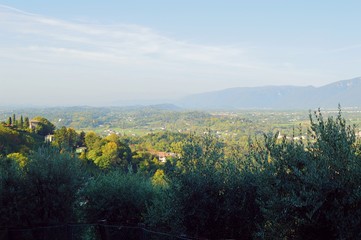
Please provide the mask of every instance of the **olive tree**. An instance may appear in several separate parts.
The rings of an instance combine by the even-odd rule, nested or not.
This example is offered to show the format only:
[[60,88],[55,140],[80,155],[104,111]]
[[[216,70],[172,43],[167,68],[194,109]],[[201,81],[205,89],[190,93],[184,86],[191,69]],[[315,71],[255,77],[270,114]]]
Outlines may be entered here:
[[361,171],[360,146],[357,142],[354,126],[347,125],[340,112],[337,116],[325,119],[319,110],[310,116],[311,126],[308,133],[309,137],[308,141],[290,140],[285,138],[279,142],[276,137],[266,136],[266,148],[269,152],[269,160],[263,174],[263,185],[259,190],[260,202],[265,220],[258,236],[267,239],[357,239],[361,237],[359,229],[361,222]]

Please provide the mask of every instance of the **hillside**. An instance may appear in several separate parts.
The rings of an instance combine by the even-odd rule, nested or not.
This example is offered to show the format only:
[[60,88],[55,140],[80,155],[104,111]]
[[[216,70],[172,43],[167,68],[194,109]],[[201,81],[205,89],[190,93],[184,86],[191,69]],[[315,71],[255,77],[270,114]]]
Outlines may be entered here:
[[361,77],[352,79],[339,81],[321,87],[305,86],[307,87],[293,86],[272,86],[231,88],[223,90],[190,95],[180,100],[177,104],[182,107],[186,108],[201,109],[306,109],[322,107],[323,108],[335,108],[340,103],[342,107],[361,107]]

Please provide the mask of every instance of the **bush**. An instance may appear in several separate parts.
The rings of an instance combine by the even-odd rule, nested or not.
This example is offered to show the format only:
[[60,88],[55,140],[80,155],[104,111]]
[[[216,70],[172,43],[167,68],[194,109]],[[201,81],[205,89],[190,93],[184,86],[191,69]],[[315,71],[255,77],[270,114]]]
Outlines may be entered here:
[[25,191],[27,198],[32,200],[27,206],[27,215],[33,223],[42,225],[66,223],[74,220],[74,205],[77,199],[77,195],[84,181],[84,176],[79,159],[67,153],[59,153],[58,149],[50,147],[43,147],[29,156],[29,161],[25,168],[25,182],[27,187]]
[[100,220],[106,220],[110,222],[126,224],[136,224],[143,221],[143,216],[146,211],[146,207],[151,201],[154,194],[152,185],[150,180],[144,178],[138,175],[132,174],[127,174],[117,171],[107,173],[103,174],[92,180],[88,184],[85,188],[82,194],[84,203],[83,208],[86,220],[92,222],[96,222]]
[[28,158],[29,159],[25,166],[21,169],[16,166],[14,160],[5,167],[1,167],[1,197],[3,206],[2,211],[7,211],[11,217],[11,225],[18,227],[44,226],[47,225],[68,223],[75,220],[75,203],[77,199],[77,194],[82,185],[84,179],[80,165],[79,159],[65,153],[61,155],[57,149],[49,147],[41,147],[38,151],[31,154]]
[[15,226],[19,224],[22,220],[22,213],[24,212],[22,204],[24,183],[23,178],[20,167],[16,162],[11,159],[0,157],[0,226]]

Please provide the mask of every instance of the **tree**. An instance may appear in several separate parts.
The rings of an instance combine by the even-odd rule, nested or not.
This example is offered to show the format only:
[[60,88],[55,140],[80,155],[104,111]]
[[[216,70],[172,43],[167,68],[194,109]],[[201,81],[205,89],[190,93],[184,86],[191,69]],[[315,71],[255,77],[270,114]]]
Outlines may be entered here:
[[6,158],[0,156],[0,226],[18,226],[23,220],[22,218],[24,210],[22,205],[24,185],[23,184],[23,176],[18,164],[14,161],[10,159]]
[[103,140],[94,133],[89,133],[89,135],[87,134],[85,139],[85,141],[86,139],[87,149],[88,147],[86,155],[87,159],[91,160],[95,163],[96,159],[102,155],[102,146],[104,145],[105,141]]
[[124,169],[125,171],[128,170],[128,167],[131,167],[132,161],[132,152],[128,144],[124,142],[119,140],[117,143],[118,149],[118,156],[120,159],[120,163],[119,161],[118,166]]
[[15,114],[13,114],[12,119],[12,123],[15,127],[17,125],[16,118]]
[[309,130],[309,138],[307,142],[284,139],[278,143],[276,137],[266,137],[266,147],[269,152],[269,162],[264,167],[262,183],[264,183],[259,192],[262,211],[265,218],[263,228],[259,235],[267,239],[357,239],[361,237],[359,229],[361,222],[361,161],[359,147],[356,143],[355,130],[354,126],[348,126],[340,111],[336,118],[330,117],[325,121],[320,111],[310,114],[311,126]]
[[[159,161],[156,157],[156,156],[147,151],[143,150],[137,150],[132,153],[132,158],[131,163],[132,161],[132,167],[135,172],[138,172],[144,174],[148,176],[152,176],[159,167]],[[153,160],[156,159],[155,161]]]
[[[11,159],[0,158],[0,223],[2,226],[21,227],[29,227],[44,226],[56,224],[63,224],[71,222],[75,220],[75,203],[80,189],[84,181],[84,174],[81,168],[79,159],[75,158],[67,153],[60,154],[58,150],[52,147],[43,147],[29,155],[28,160],[24,167],[20,168],[17,162]],[[35,239],[40,239],[38,235]]]
[[168,176],[162,176],[162,172],[158,170],[153,179],[154,183],[161,182],[165,186],[155,198],[148,210],[146,220],[149,225],[157,229],[170,230],[179,233],[184,233],[188,235],[203,238],[222,238],[251,239],[261,216],[259,207],[256,202],[257,193],[256,176],[239,166],[240,161],[225,159],[223,152],[223,143],[210,132],[202,136],[190,136],[182,145],[182,149],[178,164],[173,172],[168,172]]
[[[126,171],[128,170],[128,166],[131,166],[132,153],[128,145],[124,143],[120,142],[112,142],[114,141],[106,142],[105,140],[104,145],[101,146],[101,152],[100,156],[97,154],[94,159],[94,163],[98,166],[104,169],[113,168],[118,168],[123,170]],[[94,152],[89,152],[90,156]]]
[[164,171],[165,170],[157,169],[152,178],[152,184],[156,186],[167,187],[168,185]]
[[21,114],[19,125],[19,126],[22,130],[24,127],[24,120],[22,115]]
[[12,119],[13,118],[9,117],[7,123],[7,125],[12,126],[13,122],[12,123]]
[[86,147],[90,150],[91,150],[96,146],[94,146],[97,141],[101,140],[101,139],[96,133],[91,131],[91,132],[86,133],[85,137],[85,141]]
[[103,169],[118,168],[127,171],[130,166],[131,168],[132,160],[132,153],[130,147],[125,142],[121,141],[119,137],[114,134],[110,135],[103,139],[102,139],[94,133],[91,132],[86,134],[85,138],[85,142],[88,148],[87,158],[92,160],[98,166]]
[[22,143],[20,133],[14,129],[2,126],[1,124],[0,126],[0,155],[4,154],[4,155],[19,151]]
[[153,189],[150,180],[144,178],[139,175],[131,174],[127,174],[117,171],[113,171],[108,173],[103,174],[89,182],[82,193],[87,202],[83,207],[86,218],[89,222],[96,222],[105,219],[109,222],[125,224],[137,224],[143,221],[144,214],[154,195]]
[[50,121],[45,118],[39,116],[34,118],[33,118],[32,122],[33,121],[39,122],[38,123],[34,130],[35,132],[36,133],[42,136],[47,136],[45,135],[53,134],[55,129],[55,127]]
[[27,117],[25,117],[24,122],[24,128],[27,129],[29,128],[29,118]]
[[71,128],[67,128],[63,126],[63,127],[59,129],[54,132],[54,145],[64,150],[75,150],[77,146],[77,144],[79,140],[79,136],[75,130]]
[[7,157],[8,158],[16,161],[22,169],[25,166],[28,161],[28,158],[22,154],[20,153],[10,153],[12,154],[8,154]]
[[43,147],[29,156],[29,160],[24,169],[25,173],[24,181],[26,188],[23,189],[26,202],[22,204],[25,211],[23,218],[23,222],[33,226],[41,226],[55,224],[62,224],[74,221],[75,213],[75,205],[80,187],[82,186],[84,179],[84,174],[81,168],[79,159],[67,153],[59,153],[58,149],[51,147]]
[[78,138],[77,145],[79,147],[86,146],[85,139],[86,134],[85,133],[84,131],[81,131]]
[[102,155],[95,160],[94,163],[101,168],[105,169],[115,165],[120,161],[120,158],[118,156],[118,148],[116,143],[112,142],[107,142],[102,148]]

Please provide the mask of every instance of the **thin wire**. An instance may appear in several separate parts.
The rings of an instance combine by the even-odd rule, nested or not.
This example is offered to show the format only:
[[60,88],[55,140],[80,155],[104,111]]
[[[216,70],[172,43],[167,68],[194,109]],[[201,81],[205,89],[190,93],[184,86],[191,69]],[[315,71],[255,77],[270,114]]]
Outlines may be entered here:
[[123,228],[124,229],[138,229],[148,233],[155,234],[177,239],[188,240],[197,239],[199,238],[190,237],[186,237],[169,234],[170,233],[159,232],[152,230],[147,229],[143,227],[129,226],[118,225],[98,224],[92,223],[94,224],[82,223],[70,223],[72,224],[68,224],[49,226],[45,226],[29,228],[4,228],[0,230],[2,231],[6,230],[10,232],[23,232],[37,230],[45,229],[64,228],[75,227],[88,226],[86,227],[95,226],[100,226],[108,228],[115,228],[119,230]]

